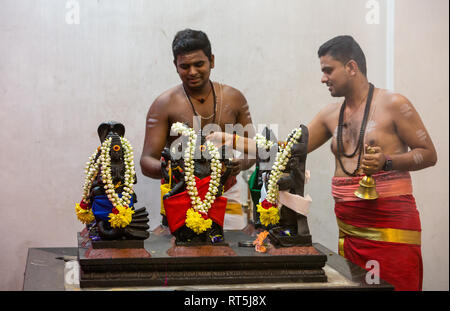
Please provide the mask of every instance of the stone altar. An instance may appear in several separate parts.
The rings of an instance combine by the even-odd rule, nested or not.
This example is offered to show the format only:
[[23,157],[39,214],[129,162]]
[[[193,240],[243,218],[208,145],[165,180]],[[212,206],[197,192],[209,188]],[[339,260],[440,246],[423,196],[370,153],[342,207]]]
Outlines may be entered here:
[[277,248],[269,243],[267,253],[257,253],[253,247],[240,247],[238,242],[254,238],[241,231],[224,231],[227,246],[200,245],[196,246],[176,246],[174,236],[167,234],[158,235],[153,233],[145,242],[144,249],[111,249],[100,252],[93,249],[90,241],[85,232],[81,232],[78,237],[78,259],[80,267],[80,288],[96,287],[141,286],[172,286],[195,285],[244,284],[286,282],[327,282],[327,277],[322,269],[328,257],[313,246],[305,247],[299,247]]

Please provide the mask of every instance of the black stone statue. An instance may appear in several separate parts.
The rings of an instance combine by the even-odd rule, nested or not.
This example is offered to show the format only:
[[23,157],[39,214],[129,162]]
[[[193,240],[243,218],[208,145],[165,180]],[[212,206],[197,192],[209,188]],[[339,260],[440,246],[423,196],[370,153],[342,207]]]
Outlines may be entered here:
[[[132,196],[133,207],[131,207],[134,211],[131,222],[124,228],[112,228],[109,222],[103,217],[98,216],[94,210],[95,221],[88,226],[90,238],[95,241],[100,240],[124,240],[128,239],[135,240],[141,240],[149,238],[148,213],[145,207],[134,209],[137,202],[137,196],[133,191]],[[100,124],[98,128],[98,135],[102,144],[108,138],[112,138],[111,146],[118,146],[117,151],[112,147],[110,151],[111,163],[111,175],[113,179],[113,184],[116,185],[115,192],[119,194],[123,192],[125,177],[125,171],[124,152],[120,137],[124,137],[125,129],[123,124],[113,121]],[[89,195],[90,202],[100,198],[104,198],[106,195],[100,167],[96,178],[92,184]],[[95,159],[99,158],[101,150],[99,150]],[[137,184],[136,176],[133,183]]]
[[[282,205],[280,212],[280,220],[278,224],[269,228],[269,237],[273,245],[282,247],[297,246],[311,246],[311,237],[306,216],[300,214],[286,206]],[[278,181],[279,191],[288,191],[293,194],[304,196],[305,169],[307,154],[308,137],[309,137],[307,126],[301,125],[302,133],[299,142],[294,144],[291,150],[291,156],[283,173],[288,173]],[[270,158],[272,163],[274,160],[273,151]],[[268,162],[267,158],[266,160],[259,160],[260,162]],[[265,136],[268,136],[267,129],[265,129]],[[271,149],[276,149],[275,146]]]
[[[170,183],[171,190],[163,196],[163,200],[167,199],[186,190],[184,171],[184,158],[174,156],[169,148],[165,148],[162,153],[162,159],[161,163],[162,175],[165,183]],[[224,241],[223,232],[223,228],[213,220],[212,227],[206,231],[200,234],[195,233],[192,229],[188,228],[185,224],[171,234],[175,235],[177,245],[183,245],[216,244],[220,243]],[[201,179],[205,178],[211,175],[211,157],[206,147],[206,138],[200,132],[198,136],[200,140],[197,139],[196,154],[194,158],[194,175]],[[225,148],[224,146],[218,151],[221,153],[222,163],[225,167],[225,171],[220,178],[220,183],[216,197],[222,196],[223,186],[230,175],[231,171],[231,161],[225,158]],[[171,166],[172,176],[169,176],[167,168],[169,161]],[[175,148],[181,151],[182,143],[180,142]]]

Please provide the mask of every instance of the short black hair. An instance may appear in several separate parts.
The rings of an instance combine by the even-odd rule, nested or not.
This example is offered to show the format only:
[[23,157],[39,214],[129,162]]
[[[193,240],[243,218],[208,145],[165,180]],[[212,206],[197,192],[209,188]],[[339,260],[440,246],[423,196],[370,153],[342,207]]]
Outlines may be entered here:
[[359,44],[355,41],[353,37],[348,35],[341,35],[333,38],[321,45],[318,51],[318,56],[321,57],[328,54],[345,65],[349,60],[353,60],[357,63],[360,70],[364,76],[367,76],[366,60],[363,52]]
[[172,43],[172,49],[175,62],[178,55],[186,53],[197,50],[202,50],[210,61],[212,55],[210,42],[206,34],[202,31],[189,29],[185,29],[180,31],[176,34]]

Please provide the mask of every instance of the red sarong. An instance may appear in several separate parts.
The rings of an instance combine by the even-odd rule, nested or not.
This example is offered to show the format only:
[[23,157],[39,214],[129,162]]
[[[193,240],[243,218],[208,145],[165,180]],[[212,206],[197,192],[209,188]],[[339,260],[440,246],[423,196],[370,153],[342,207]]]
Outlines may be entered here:
[[[376,182],[380,197],[375,200],[368,200],[354,199],[353,192],[358,188],[360,177],[347,178],[335,177],[332,184],[335,201],[335,211],[339,228],[339,253],[347,259],[365,269],[370,271],[373,267],[365,265],[371,260],[376,260],[379,265],[380,278],[395,286],[395,290],[422,290],[423,271],[420,242],[421,227],[419,215],[416,206],[414,197],[409,193],[411,188],[409,172],[384,172],[373,175]],[[395,183],[396,178],[403,187]],[[404,180],[409,178],[409,184]]]

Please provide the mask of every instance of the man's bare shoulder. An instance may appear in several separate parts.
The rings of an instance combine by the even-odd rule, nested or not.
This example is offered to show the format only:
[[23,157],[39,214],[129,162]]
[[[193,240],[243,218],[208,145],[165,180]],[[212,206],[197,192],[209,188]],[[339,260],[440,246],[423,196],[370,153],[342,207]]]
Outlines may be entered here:
[[181,93],[180,94],[181,90],[180,84],[167,90],[162,93],[154,100],[150,106],[149,110],[149,114],[155,114],[168,113],[173,110],[171,109],[172,103],[176,102],[177,98],[179,98]]
[[341,102],[333,102],[328,104],[319,111],[310,123],[309,125],[310,127],[314,127],[318,126],[322,128],[323,127],[327,128],[327,129],[331,134],[337,122],[340,108],[342,104]]
[[166,105],[170,103],[174,98],[180,95],[180,91],[181,89],[180,85],[177,85],[167,90],[162,93],[154,100],[153,104],[162,105]]
[[223,93],[224,96],[227,97],[228,100],[232,100],[234,102],[243,103],[247,102],[246,101],[245,97],[241,91],[231,86],[224,84],[220,83]]
[[328,104],[320,110],[319,115],[321,115],[324,117],[328,117],[333,116],[336,114],[338,114],[341,107],[342,103],[341,101],[337,101]]
[[391,113],[399,112],[404,111],[409,111],[412,109],[412,105],[410,101],[404,95],[397,93],[384,89],[379,89],[378,91],[379,93],[377,103],[380,106],[385,110]]

